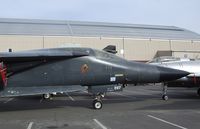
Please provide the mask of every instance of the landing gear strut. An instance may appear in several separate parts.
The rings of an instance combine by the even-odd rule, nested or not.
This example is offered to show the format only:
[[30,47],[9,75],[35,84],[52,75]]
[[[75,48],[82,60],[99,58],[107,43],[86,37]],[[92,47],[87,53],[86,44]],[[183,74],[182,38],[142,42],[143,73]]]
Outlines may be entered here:
[[200,96],[200,87],[197,91],[197,95]]
[[96,95],[95,94],[95,98],[93,102],[93,108],[98,110],[102,108],[103,104],[102,103],[102,99],[104,96],[104,94],[100,93]]
[[162,99],[164,100],[168,100],[167,91],[167,85],[165,84],[163,84],[163,92]]

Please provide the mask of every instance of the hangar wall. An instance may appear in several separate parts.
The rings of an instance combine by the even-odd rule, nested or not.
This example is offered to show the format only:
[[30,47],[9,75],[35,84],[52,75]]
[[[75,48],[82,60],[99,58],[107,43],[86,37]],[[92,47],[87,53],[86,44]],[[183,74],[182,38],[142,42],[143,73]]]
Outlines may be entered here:
[[186,40],[174,40],[152,39],[126,38],[104,37],[92,37],[70,36],[39,36],[19,35],[0,35],[0,45],[1,43],[0,51],[2,52],[6,52],[10,48],[14,51],[26,50],[46,48],[63,47],[70,47],[75,46],[86,47],[90,47],[98,49],[101,49],[108,45],[113,44],[111,45],[116,45],[118,53],[118,55],[127,59],[132,60],[142,61],[146,61],[150,60],[155,57],[158,50],[161,51],[169,51],[171,52],[173,56],[180,57],[186,57],[195,59],[196,58],[200,58],[200,41]]

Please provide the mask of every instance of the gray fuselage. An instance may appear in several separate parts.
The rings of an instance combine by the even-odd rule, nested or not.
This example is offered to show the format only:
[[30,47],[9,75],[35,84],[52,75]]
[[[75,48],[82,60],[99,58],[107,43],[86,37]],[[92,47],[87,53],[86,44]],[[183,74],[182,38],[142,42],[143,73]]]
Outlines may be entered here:
[[[88,48],[59,48],[57,49],[48,49],[48,52],[56,53],[57,51],[61,52],[68,51],[82,51],[88,53],[88,56],[72,57],[66,58],[58,60],[45,61],[37,63],[39,61],[27,61],[18,63],[13,63],[7,66],[8,72],[12,73],[8,78],[6,87],[30,87],[35,86],[33,87],[46,86],[66,86],[70,85],[93,86],[104,85],[134,83],[132,84],[143,83],[153,83],[166,81],[173,80],[179,78],[188,73],[177,70],[174,70],[167,68],[140,63],[128,61],[113,54],[106,52],[92,49]],[[40,54],[41,50],[37,50],[35,52]],[[15,71],[16,68],[19,71]],[[43,52],[46,50],[41,51]]]

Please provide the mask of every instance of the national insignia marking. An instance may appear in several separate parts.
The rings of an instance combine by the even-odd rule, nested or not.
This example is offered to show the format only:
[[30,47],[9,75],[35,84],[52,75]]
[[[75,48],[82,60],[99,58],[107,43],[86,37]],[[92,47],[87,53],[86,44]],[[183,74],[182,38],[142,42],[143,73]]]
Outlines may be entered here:
[[88,72],[89,68],[87,64],[85,64],[81,66],[81,73],[85,73]]

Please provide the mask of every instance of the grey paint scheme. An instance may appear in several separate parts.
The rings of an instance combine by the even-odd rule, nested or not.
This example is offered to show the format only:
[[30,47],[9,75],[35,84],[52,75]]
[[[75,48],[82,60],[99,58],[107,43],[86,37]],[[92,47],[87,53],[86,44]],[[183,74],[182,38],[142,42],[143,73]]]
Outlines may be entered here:
[[[51,92],[59,92],[63,90],[65,92],[69,92],[81,90],[80,86],[97,87],[103,86],[118,85],[123,85],[128,83],[132,84],[143,83],[151,83],[164,82],[174,80],[180,78],[189,74],[188,72],[167,68],[140,63],[128,61],[113,54],[106,52],[89,48],[55,48],[53,49],[47,49],[28,51],[20,52],[4,53],[0,53],[0,61],[4,63],[7,67],[7,85],[5,86],[1,84],[2,89],[0,93],[3,97],[10,96],[15,96],[40,94]],[[82,69],[85,64],[87,67],[86,69]]]
[[28,35],[51,36],[87,36],[92,37],[96,36],[100,37],[104,36],[105,37],[122,37],[145,38],[165,39],[170,40],[200,40],[200,35],[194,32],[181,28],[173,26],[169,26],[149,25],[129,24],[115,23],[91,22],[69,21],[44,20],[24,19],[12,19],[0,18],[0,35]]
[[177,80],[175,80],[171,82],[168,83],[168,86],[175,87],[175,86],[186,87],[199,87],[200,85],[200,61],[198,60],[194,61],[173,61],[165,62],[149,63],[151,64],[165,67],[170,68],[181,70],[188,71],[186,72],[192,73],[184,77]]

